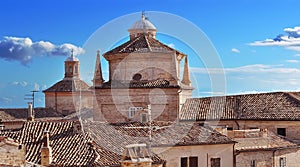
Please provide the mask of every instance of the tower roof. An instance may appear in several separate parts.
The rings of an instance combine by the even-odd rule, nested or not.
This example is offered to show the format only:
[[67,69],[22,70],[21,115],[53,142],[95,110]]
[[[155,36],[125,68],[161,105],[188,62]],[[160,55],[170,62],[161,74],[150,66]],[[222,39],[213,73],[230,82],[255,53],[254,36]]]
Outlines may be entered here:
[[79,79],[75,79],[69,80],[64,79],[60,81],[59,81],[49,88],[43,91],[44,92],[67,92],[84,91],[89,91],[90,86],[85,82]]
[[105,53],[104,56],[111,55],[119,53],[126,53],[141,52],[145,52],[170,51],[172,52],[175,51],[177,55],[178,54],[186,55],[179,51],[172,48],[167,45],[166,45],[154,38],[148,36],[144,34],[140,34],[140,35],[133,39]]

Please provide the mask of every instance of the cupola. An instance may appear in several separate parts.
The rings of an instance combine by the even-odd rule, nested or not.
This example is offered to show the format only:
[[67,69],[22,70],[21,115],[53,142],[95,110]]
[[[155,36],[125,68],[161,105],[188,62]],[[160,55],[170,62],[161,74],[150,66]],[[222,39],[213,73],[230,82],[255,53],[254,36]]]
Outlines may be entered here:
[[131,27],[129,30],[128,28],[128,30],[130,34],[130,39],[132,39],[140,35],[141,34],[145,34],[150,36],[154,38],[156,37],[156,31],[157,31],[155,26],[149,21],[147,17],[146,18],[144,13],[145,12],[143,12],[140,20],[136,21]]

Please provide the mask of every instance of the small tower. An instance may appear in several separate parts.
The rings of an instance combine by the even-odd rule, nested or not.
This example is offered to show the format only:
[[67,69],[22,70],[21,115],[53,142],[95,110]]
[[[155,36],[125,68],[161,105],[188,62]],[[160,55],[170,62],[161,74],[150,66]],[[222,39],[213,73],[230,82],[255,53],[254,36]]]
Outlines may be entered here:
[[43,134],[43,145],[41,149],[41,165],[44,166],[49,166],[52,162],[52,148],[50,147],[49,132],[50,131],[44,131]]
[[103,79],[101,65],[100,56],[100,52],[98,49],[97,53],[96,62],[95,68],[94,77],[92,81],[93,81],[93,85],[94,87],[98,86],[102,86],[104,81]]
[[67,58],[65,62],[65,79],[70,78],[79,78],[80,76],[80,64],[79,59],[74,56],[74,52],[72,49],[70,57]]

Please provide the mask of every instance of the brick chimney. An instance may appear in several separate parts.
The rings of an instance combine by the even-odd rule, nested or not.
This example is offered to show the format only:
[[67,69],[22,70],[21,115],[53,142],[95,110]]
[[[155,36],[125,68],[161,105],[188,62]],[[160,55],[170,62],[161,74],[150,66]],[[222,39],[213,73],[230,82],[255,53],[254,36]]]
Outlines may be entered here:
[[52,150],[50,146],[49,133],[49,131],[44,131],[43,134],[43,145],[41,149],[41,165],[44,166],[49,166],[52,162]]
[[30,121],[34,121],[34,112],[32,104],[32,102],[28,102],[28,109],[27,120]]

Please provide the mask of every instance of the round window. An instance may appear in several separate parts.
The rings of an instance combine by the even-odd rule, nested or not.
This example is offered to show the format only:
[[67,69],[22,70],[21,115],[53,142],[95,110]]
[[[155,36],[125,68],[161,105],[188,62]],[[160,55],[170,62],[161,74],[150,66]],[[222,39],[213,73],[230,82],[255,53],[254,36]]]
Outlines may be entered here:
[[136,81],[139,81],[142,77],[143,76],[139,73],[138,73],[134,75],[132,79]]

